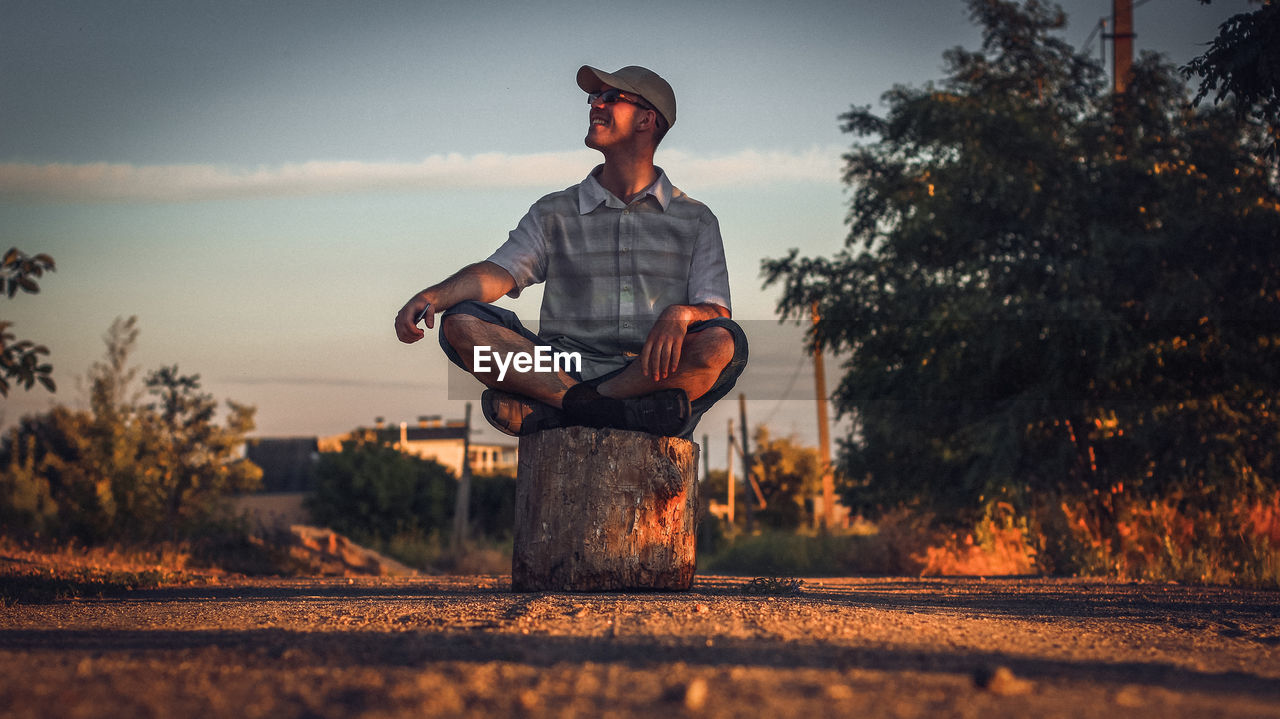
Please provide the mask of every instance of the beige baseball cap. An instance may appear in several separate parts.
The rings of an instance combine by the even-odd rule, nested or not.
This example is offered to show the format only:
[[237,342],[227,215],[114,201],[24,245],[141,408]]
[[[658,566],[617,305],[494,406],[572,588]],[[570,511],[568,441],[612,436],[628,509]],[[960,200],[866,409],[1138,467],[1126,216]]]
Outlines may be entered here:
[[599,92],[605,85],[639,95],[652,105],[665,119],[669,128],[674,125],[676,118],[676,102],[674,93],[670,85],[661,77],[649,69],[638,66],[626,66],[613,73],[608,73],[584,64],[577,72],[577,83],[581,89],[589,93]]

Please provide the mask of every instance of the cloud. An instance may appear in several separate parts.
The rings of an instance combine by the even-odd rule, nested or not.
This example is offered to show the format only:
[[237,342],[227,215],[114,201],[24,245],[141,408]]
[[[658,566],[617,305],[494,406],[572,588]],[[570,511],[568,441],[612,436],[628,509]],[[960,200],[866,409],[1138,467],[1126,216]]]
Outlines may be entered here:
[[[314,161],[248,169],[206,164],[148,165],[96,163],[88,164],[48,164],[0,163],[0,200],[50,202],[184,202],[248,197],[299,196],[411,190],[533,188],[568,185],[580,180],[586,169],[599,161],[599,154],[585,149],[577,151],[515,155],[498,153],[433,155],[417,162]],[[729,154],[706,156],[674,150],[661,153],[660,162],[680,184],[698,188],[782,182],[834,182],[839,179],[839,148],[813,148],[802,152],[744,150]]]
[[677,184],[696,188],[783,183],[810,183],[829,184],[839,182],[841,175],[841,158],[846,149],[838,146],[816,147],[800,152],[742,150],[728,155],[706,156],[674,150],[659,153],[659,162],[669,173]]

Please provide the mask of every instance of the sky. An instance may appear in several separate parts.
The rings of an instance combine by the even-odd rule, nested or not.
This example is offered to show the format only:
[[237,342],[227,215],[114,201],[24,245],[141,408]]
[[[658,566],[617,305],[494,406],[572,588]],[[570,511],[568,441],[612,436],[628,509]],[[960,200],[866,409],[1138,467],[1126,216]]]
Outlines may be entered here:
[[[216,397],[257,406],[257,436],[325,436],[372,424],[380,416],[392,425],[428,414],[460,419],[481,388],[454,377],[433,339],[406,346],[395,340],[391,319],[411,294],[492,253],[536,198],[579,182],[600,159],[583,145],[588,107],[573,78],[583,63],[609,71],[637,63],[661,73],[675,87],[679,117],[656,157],[676,185],[717,213],[728,252],[734,314],[751,339],[752,359],[734,394],[706,415],[695,436],[707,435],[712,467],[725,465],[727,421],[738,416],[737,393],[746,395],[748,423],[816,445],[815,380],[797,327],[776,321],[777,288],[761,288],[760,261],[797,247],[803,255],[830,255],[843,245],[848,192],[840,181],[840,156],[852,140],[840,132],[838,116],[853,105],[880,108],[880,96],[896,84],[918,85],[943,78],[943,51],[956,46],[977,49],[980,37],[959,0],[616,3],[449,1],[0,0],[0,244],[53,255],[58,270],[41,281],[41,293],[0,301],[0,318],[13,322],[15,335],[49,346],[59,391],[14,389],[0,404],[0,427],[57,403],[84,408],[86,371],[103,353],[102,335],[117,317],[137,316],[141,334],[132,360],[144,372],[174,363]],[[1245,0],[1137,0],[1135,48],[1161,52],[1179,65],[1198,55],[1224,18],[1250,9]],[[1109,0],[1070,0],[1064,39],[1081,49],[1110,8]],[[541,293],[534,288],[503,304],[536,321]],[[476,441],[508,440],[484,424],[475,405]],[[839,358],[827,360],[828,389],[839,379]]]

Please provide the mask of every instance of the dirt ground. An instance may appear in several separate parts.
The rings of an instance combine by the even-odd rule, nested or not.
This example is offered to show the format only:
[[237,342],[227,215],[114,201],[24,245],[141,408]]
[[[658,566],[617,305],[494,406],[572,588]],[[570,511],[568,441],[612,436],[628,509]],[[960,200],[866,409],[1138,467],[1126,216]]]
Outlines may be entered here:
[[746,595],[747,579],[701,575],[689,593],[513,594],[502,575],[445,578],[224,580],[206,585],[130,592],[118,597],[0,606],[0,717],[453,717],[458,716],[601,717],[679,716],[1030,717],[1280,717],[1280,593],[1163,585],[1044,579],[808,579],[793,596]]

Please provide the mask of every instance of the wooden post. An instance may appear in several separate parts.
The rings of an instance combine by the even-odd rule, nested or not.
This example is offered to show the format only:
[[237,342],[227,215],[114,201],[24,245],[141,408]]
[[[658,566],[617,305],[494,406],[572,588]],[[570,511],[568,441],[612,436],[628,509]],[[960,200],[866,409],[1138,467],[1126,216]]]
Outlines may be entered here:
[[540,432],[520,438],[512,574],[512,591],[601,591],[631,589],[688,590],[695,572],[698,447],[691,441],[628,431],[571,427]]
[[1113,88],[1116,95],[1123,95],[1127,90],[1131,74],[1134,34],[1133,29],[1133,0],[1113,0],[1113,15],[1114,31],[1112,35],[1113,43]]
[[[758,492],[758,487],[754,486],[752,455],[749,451],[748,428],[746,413],[746,403],[745,394],[739,393],[739,404],[741,424],[741,446],[744,480],[747,489],[754,489]],[[751,492],[744,492],[745,528],[748,534],[754,533],[754,510],[752,502],[752,496]]]
[[727,518],[730,525],[734,525],[735,519],[735,481],[733,469],[733,462],[735,443],[734,438],[733,419],[729,417],[728,424],[727,459],[727,501],[728,509]]
[[460,552],[469,534],[469,524],[471,472],[469,456],[471,421],[471,405],[469,401],[465,406],[465,415],[462,460],[460,471],[458,490],[455,502],[455,511],[451,544],[452,549],[455,553]]
[[[821,342],[816,340],[813,350],[818,429],[819,456],[822,467],[822,507],[820,515],[820,526],[825,530],[830,530],[834,523],[834,477],[830,451],[827,394],[826,393],[824,360]],[[820,320],[817,301],[811,304],[813,325],[817,326]]]

